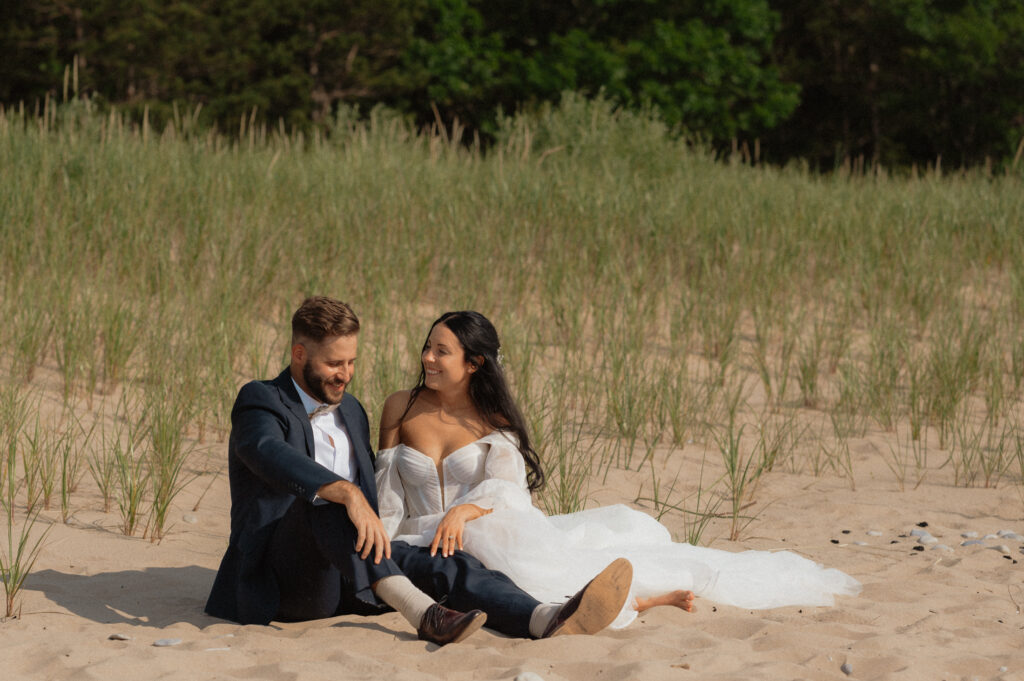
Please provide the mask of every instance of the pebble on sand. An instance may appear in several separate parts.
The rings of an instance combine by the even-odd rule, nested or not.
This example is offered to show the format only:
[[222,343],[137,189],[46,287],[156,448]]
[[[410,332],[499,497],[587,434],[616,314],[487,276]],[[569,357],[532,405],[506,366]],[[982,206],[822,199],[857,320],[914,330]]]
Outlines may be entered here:
[[1004,545],[999,545],[995,546],[988,547],[993,550],[998,551],[1004,555],[1010,555],[1011,551],[1008,546]]
[[876,537],[882,536],[883,532],[876,530],[870,530],[865,533],[869,536]]
[[152,645],[156,647],[166,647],[175,646],[182,643],[182,639],[176,638],[167,638],[161,639],[155,641]]
[[840,666],[840,670],[846,675],[852,675],[852,664],[848,663],[844,663]]
[[984,541],[977,539],[970,539],[963,542],[961,542],[961,546],[968,546],[979,545],[984,546]]
[[968,531],[967,532],[963,532],[960,536],[965,539],[976,539],[980,534],[976,531]]
[[919,537],[918,539],[918,543],[923,545],[938,544],[938,539],[933,536],[929,534],[928,535]]
[[132,640],[132,637],[122,633],[113,633],[108,636],[108,640],[125,641]]
[[195,514],[191,513],[187,513],[183,515],[183,521],[190,524],[195,524],[198,522],[198,518]]

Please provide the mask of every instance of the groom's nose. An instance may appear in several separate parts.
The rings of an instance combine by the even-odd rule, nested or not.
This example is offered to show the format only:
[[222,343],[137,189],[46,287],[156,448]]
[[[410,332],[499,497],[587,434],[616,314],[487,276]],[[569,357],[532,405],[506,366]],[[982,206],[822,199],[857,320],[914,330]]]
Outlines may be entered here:
[[347,384],[351,381],[354,371],[354,367],[350,366],[343,366],[337,368],[335,375],[337,380]]

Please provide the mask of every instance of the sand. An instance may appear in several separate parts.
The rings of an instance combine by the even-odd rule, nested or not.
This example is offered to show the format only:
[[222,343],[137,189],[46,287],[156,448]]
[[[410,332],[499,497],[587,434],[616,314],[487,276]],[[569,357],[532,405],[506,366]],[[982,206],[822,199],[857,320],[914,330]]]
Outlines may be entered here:
[[[948,469],[934,465],[918,488],[900,491],[881,454],[894,435],[878,431],[854,445],[853,482],[830,471],[817,476],[783,466],[762,478],[748,512],[755,516],[737,541],[727,541],[727,521],[715,520],[705,533],[705,543],[724,550],[786,549],[843,570],[863,582],[860,596],[839,598],[834,607],[792,607],[752,612],[700,600],[694,614],[664,607],[646,612],[627,629],[538,641],[510,639],[485,629],[461,644],[440,648],[420,641],[397,613],[373,617],[346,616],[306,623],[242,626],[204,615],[203,607],[227,540],[229,503],[226,474],[206,475],[191,483],[177,500],[166,537],[159,543],[120,534],[117,511],[105,514],[86,474],[67,525],[53,511],[42,514],[54,524],[20,598],[21,616],[0,623],[1,677],[7,680],[34,679],[512,679],[529,672],[547,681],[616,681],[622,679],[844,679],[876,679],[1024,679],[1024,554],[1019,541],[987,540],[984,546],[960,547],[962,532],[1024,531],[1024,502],[1018,480],[1006,480],[993,489],[954,487]],[[649,473],[613,471],[606,481],[591,481],[591,504],[632,503]],[[190,463],[199,471],[219,468],[226,457],[226,442],[216,437],[197,446]],[[684,475],[693,475],[702,450],[695,445],[692,452],[660,453],[655,462],[670,478],[685,460]],[[919,546],[909,533],[921,523],[950,551]],[[669,512],[662,520],[678,536],[683,530],[682,516]],[[1009,556],[986,546],[1006,544]],[[153,643],[169,639],[177,644],[157,648]]]

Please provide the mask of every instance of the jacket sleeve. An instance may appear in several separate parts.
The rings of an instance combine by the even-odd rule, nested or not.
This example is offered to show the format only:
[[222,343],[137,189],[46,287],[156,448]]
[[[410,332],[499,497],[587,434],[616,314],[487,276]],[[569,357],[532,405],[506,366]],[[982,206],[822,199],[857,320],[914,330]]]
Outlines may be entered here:
[[302,428],[281,400],[276,389],[259,382],[251,382],[241,389],[232,411],[231,449],[242,463],[263,482],[275,490],[292,494],[311,502],[316,498],[316,493],[323,485],[342,479],[338,475],[317,463],[301,449],[304,438],[301,431],[294,433],[294,428]]

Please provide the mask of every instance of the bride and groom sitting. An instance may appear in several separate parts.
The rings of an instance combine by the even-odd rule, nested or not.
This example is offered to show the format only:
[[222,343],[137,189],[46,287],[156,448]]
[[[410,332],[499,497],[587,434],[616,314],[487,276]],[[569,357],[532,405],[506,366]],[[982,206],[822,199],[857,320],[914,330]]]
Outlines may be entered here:
[[[345,303],[321,296],[305,300],[292,318],[291,364],[274,380],[251,382],[242,387],[232,410],[228,460],[231,500],[230,539],[205,608],[210,615],[244,623],[307,620],[349,613],[374,614],[393,608],[416,628],[419,638],[441,645],[465,639],[484,624],[509,636],[538,638],[564,634],[597,633],[619,615],[629,595],[633,569],[626,559],[613,560],[567,602],[544,604],[460,548],[466,521],[490,511],[481,495],[444,518],[430,547],[392,540],[378,513],[378,496],[367,416],[360,402],[345,390],[352,379],[357,355],[358,319]],[[532,455],[520,418],[510,419],[500,412],[472,413],[464,404],[454,413],[433,401],[459,381],[459,362],[445,357],[426,369],[427,377],[407,401],[411,444],[439,460],[465,434],[510,427]],[[403,432],[397,397],[388,401],[381,441],[397,445]],[[462,361],[462,380],[467,387],[473,374],[497,358]],[[431,353],[454,352],[452,342],[431,344]],[[534,453],[529,461],[534,485],[542,478]],[[437,416],[436,429],[430,430],[430,414]]]
[[383,408],[376,459],[372,452],[366,412],[346,388],[353,376],[360,322],[345,303],[325,297],[308,298],[294,314],[290,365],[275,380],[250,382],[242,388],[233,407],[229,454],[232,532],[206,608],[208,614],[245,623],[314,619],[343,614],[377,614],[391,607],[404,616],[423,639],[442,645],[464,639],[484,625],[510,636],[536,638],[626,626],[645,609],[665,604],[692,611],[695,593],[716,602],[746,609],[832,605],[836,594],[856,595],[862,586],[852,577],[788,551],[726,551],[674,542],[668,530],[649,515],[620,504],[549,517],[532,505],[531,493],[543,486],[544,474],[521,413],[509,391],[499,356],[500,343],[493,325],[478,312],[448,312],[432,324],[422,348],[418,384],[388,397]]

